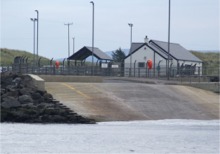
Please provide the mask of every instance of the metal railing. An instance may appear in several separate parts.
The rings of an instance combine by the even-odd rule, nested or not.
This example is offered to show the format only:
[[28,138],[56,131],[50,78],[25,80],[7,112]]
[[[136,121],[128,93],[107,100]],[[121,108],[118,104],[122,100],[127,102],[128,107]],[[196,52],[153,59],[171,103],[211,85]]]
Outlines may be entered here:
[[[17,64],[13,64],[12,66],[2,66],[2,72],[7,71],[11,71],[19,73],[23,73],[27,74],[27,73],[43,75],[68,75],[91,76],[92,74],[92,66],[88,66],[62,65],[58,68],[52,63],[49,65],[40,66],[32,65],[28,63],[21,63]],[[150,69],[144,68],[132,68],[122,67],[125,65],[121,64],[118,64],[116,68],[111,66],[116,65],[114,64],[110,64],[105,68],[103,68],[99,65],[94,66],[94,75],[97,76],[107,76],[128,77],[145,78],[149,78],[166,79],[168,72],[166,66],[161,66],[154,69],[154,68]],[[173,80],[183,82],[218,82],[219,80],[219,73],[220,68],[213,68],[209,67],[201,68],[200,67],[194,68],[182,68],[172,67],[169,72],[170,80]]]

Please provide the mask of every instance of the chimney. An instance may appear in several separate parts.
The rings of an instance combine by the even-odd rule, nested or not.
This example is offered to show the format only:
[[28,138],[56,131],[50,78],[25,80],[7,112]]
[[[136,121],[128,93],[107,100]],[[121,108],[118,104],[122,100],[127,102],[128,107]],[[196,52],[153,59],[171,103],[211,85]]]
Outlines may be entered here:
[[148,43],[149,40],[147,36],[145,36],[144,41],[144,43]]

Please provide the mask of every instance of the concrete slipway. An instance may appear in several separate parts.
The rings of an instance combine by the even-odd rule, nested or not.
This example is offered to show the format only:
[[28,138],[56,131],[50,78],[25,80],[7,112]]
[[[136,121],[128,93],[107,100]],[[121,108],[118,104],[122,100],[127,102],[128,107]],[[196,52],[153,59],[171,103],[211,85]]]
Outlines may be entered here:
[[179,85],[150,84],[142,83],[121,82],[115,83],[110,82],[104,83],[87,83],[65,82],[46,82],[45,85],[46,90],[54,96],[54,98],[58,100],[65,105],[77,112],[77,113],[87,117],[94,118],[99,121],[113,121],[136,120],[147,120],[170,119],[197,119],[202,120],[219,119],[219,95],[215,93],[191,87]]

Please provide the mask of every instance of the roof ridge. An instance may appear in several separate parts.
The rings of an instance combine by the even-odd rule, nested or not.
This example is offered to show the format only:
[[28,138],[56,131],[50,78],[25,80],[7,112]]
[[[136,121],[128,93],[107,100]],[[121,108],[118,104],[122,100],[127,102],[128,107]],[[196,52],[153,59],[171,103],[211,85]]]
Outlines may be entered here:
[[[168,43],[168,42],[157,40],[149,40],[154,42],[155,41],[156,41],[164,43]],[[170,42],[170,44],[175,44],[179,45],[181,44],[177,43]]]
[[[92,47],[88,46],[83,46],[87,48],[92,48]],[[98,47],[94,47],[95,48],[100,49]]]
[[144,44],[144,42],[132,42],[132,44]]

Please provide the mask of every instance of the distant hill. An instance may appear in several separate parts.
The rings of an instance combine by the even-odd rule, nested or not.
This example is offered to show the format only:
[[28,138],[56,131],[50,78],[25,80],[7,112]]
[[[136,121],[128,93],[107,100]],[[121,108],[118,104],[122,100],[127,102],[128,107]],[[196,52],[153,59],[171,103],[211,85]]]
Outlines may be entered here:
[[[0,66],[7,66],[12,64],[14,60],[15,57],[18,56],[24,56],[28,57],[28,62],[29,62],[33,61],[34,57],[32,53],[26,51],[16,50],[12,49],[0,48]],[[50,60],[44,57],[40,56],[38,57],[41,57],[41,64],[46,65],[44,64],[48,65],[50,61]]]
[[205,52],[191,51],[193,55],[194,54],[197,57],[203,61],[203,67],[205,71],[204,74],[211,75],[219,75],[220,67],[220,52]]
[[211,51],[207,52],[191,51],[192,55],[193,54],[204,62],[204,66],[207,67],[215,67],[213,68],[219,67],[220,63],[220,52],[209,52]]

